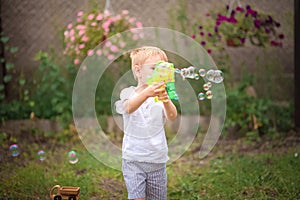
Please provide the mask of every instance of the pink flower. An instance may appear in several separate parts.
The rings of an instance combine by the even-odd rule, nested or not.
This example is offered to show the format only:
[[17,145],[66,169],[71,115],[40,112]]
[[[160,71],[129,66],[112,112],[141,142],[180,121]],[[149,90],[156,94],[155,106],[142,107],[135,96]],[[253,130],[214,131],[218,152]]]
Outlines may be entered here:
[[111,49],[111,51],[116,53],[117,52],[119,51],[118,47],[114,45],[112,45],[110,49]]
[[69,36],[69,32],[68,31],[64,31],[64,36],[67,38]]
[[81,22],[83,20],[81,18],[77,18],[77,22]]
[[120,42],[119,44],[121,48],[124,48],[126,44],[124,43],[126,42]]
[[128,10],[124,10],[123,9],[122,14],[126,15],[130,12]]
[[112,60],[116,57],[114,55],[110,54],[109,54],[107,58],[110,60]]
[[102,52],[99,48],[96,52],[97,55],[100,56],[102,55]]
[[79,34],[79,36],[83,35],[85,32],[85,30],[80,30],[78,34]]
[[73,36],[72,35],[70,39],[72,42],[75,41],[75,37]]
[[137,28],[142,28],[142,23],[139,21],[137,21],[136,24]]
[[95,52],[91,49],[89,50],[88,50],[87,54],[88,56],[92,56],[94,53]]
[[107,47],[109,47],[113,44],[109,41],[106,41],[105,46]]
[[102,26],[103,29],[108,32],[107,30],[109,30],[110,23],[111,22],[107,21],[103,23]]
[[134,40],[138,40],[139,38],[140,37],[136,34],[134,34],[132,38]]
[[96,22],[92,22],[91,25],[92,26],[96,26],[98,24]]
[[98,17],[97,15],[96,20],[100,21],[101,20],[103,19],[103,15],[102,14],[98,14]]
[[136,28],[130,28],[130,31],[133,33],[138,33],[140,31]]
[[81,39],[83,42],[87,42],[89,39],[85,34]]
[[77,15],[79,17],[83,15],[83,11],[79,11]]
[[132,17],[134,18],[130,18],[129,21],[130,23],[134,23],[136,20],[136,18]]
[[80,60],[79,62],[79,59],[75,59],[74,62],[75,65],[79,64]]
[[85,26],[83,25],[77,25],[76,28],[78,30],[85,30]]
[[105,17],[110,15],[110,13],[107,9],[106,11],[105,9],[104,14]]
[[73,30],[75,29],[71,29],[69,33],[69,36],[74,36],[75,31]]
[[70,29],[72,28],[72,23],[68,24],[67,28]]
[[81,49],[85,48],[85,44],[80,44],[79,47],[79,49]]
[[88,17],[89,20],[93,20],[95,16],[94,14],[89,14]]

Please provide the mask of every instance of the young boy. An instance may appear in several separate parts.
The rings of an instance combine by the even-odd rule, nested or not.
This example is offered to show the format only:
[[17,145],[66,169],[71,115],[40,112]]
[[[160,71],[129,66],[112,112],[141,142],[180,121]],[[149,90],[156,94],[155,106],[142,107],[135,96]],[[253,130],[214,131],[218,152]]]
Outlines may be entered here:
[[[116,102],[116,108],[117,112],[123,115],[124,125],[124,135],[122,147],[122,170],[128,193],[128,199],[143,200],[165,200],[167,197],[167,186],[166,163],[168,159],[168,148],[164,128],[164,119],[173,120],[177,117],[177,112],[176,108],[172,102],[168,97],[165,87],[165,83],[162,82],[151,85],[146,85],[146,78],[151,75],[154,69],[155,65],[158,61],[167,61],[167,57],[164,51],[158,48],[149,46],[134,49],[130,54],[132,65],[132,69],[134,76],[138,83],[136,87],[131,86],[122,90],[120,96],[120,101]],[[157,96],[159,101],[155,102],[153,98]]]

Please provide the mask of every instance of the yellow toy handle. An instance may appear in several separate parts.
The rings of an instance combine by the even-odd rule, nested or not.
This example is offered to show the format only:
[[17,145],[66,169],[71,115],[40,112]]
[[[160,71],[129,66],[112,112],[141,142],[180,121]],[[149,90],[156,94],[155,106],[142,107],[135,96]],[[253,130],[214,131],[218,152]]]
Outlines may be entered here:
[[58,194],[60,194],[59,188],[60,190],[61,186],[60,185],[56,185],[54,186],[53,186],[50,192],[50,198],[53,199],[55,195],[53,193],[56,188],[58,189]]

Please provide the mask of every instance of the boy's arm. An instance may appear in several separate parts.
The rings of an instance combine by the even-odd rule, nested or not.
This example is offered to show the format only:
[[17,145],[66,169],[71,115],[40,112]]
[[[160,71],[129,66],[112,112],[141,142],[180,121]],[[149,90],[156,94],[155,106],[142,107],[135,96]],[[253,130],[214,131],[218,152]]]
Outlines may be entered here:
[[171,121],[175,120],[177,116],[177,110],[175,106],[171,100],[169,98],[166,90],[165,89],[162,91],[163,92],[159,94],[158,99],[158,100],[163,101],[164,109],[166,116],[167,119]]
[[163,102],[163,104],[165,109],[165,113],[168,120],[172,121],[176,119],[177,115],[177,110],[175,106],[171,100],[170,100]]
[[144,86],[140,89],[141,91],[134,97],[127,100],[123,103],[123,106],[126,112],[127,113],[129,114],[137,110],[141,105],[147,98],[157,96],[161,93],[162,89],[160,88],[164,85],[163,81],[162,83],[158,83],[148,86]]

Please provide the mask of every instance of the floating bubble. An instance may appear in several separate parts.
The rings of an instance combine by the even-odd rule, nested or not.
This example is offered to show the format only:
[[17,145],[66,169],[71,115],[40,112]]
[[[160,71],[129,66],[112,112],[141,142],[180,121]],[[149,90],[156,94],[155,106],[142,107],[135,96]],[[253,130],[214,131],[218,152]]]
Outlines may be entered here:
[[18,156],[20,153],[19,154],[19,149],[17,144],[12,144],[9,148],[11,155],[14,157]]
[[189,72],[188,72],[187,68],[183,68],[182,70],[181,68],[181,73],[180,73],[182,77],[182,78],[184,81],[187,76]]
[[195,80],[199,80],[199,78],[200,78],[198,74],[195,74],[195,78],[194,76]]
[[223,73],[221,70],[216,70],[214,71],[213,82],[218,83],[220,83],[224,80]]
[[206,76],[207,80],[208,80],[215,83],[220,83],[224,80],[223,73],[221,70],[209,70],[206,74]]
[[212,87],[212,83],[210,82],[205,83],[207,84],[208,88],[211,88]]
[[196,72],[196,68],[193,66],[189,66],[191,67],[181,69],[181,75],[184,81],[185,77],[186,78],[194,79],[196,74],[198,75]]
[[76,164],[78,161],[77,153],[73,150],[69,152],[68,151],[68,155],[69,163],[74,164]]
[[214,70],[209,70],[206,74],[206,79],[210,81],[213,81],[214,75]]
[[205,99],[205,94],[202,92],[201,91],[198,95],[198,99],[202,101],[203,100]]
[[191,66],[186,69],[188,69],[188,73],[187,78],[189,78],[194,79],[195,77],[196,72],[196,68],[193,66]]
[[200,69],[199,71],[199,75],[202,77],[206,76],[205,75],[205,71],[206,73],[205,69]]
[[45,154],[46,153],[42,150],[39,150],[38,153],[38,157],[40,161],[44,161],[46,159]]
[[298,157],[298,153],[296,153],[295,152],[294,157]]
[[208,99],[212,99],[213,96],[211,91],[209,89],[206,93],[206,98]]
[[209,90],[210,87],[209,86],[206,82],[203,86],[203,88],[205,91]]

